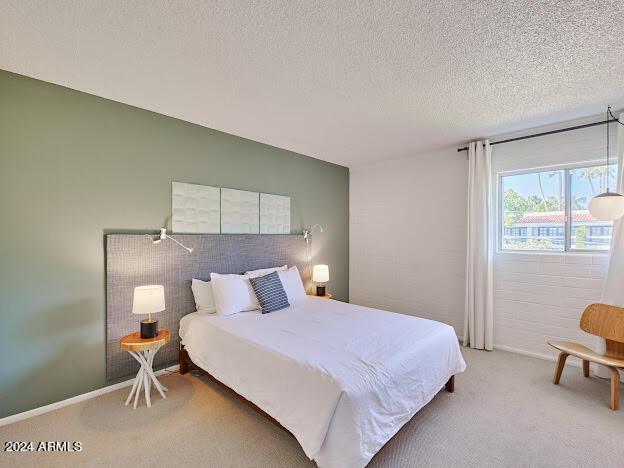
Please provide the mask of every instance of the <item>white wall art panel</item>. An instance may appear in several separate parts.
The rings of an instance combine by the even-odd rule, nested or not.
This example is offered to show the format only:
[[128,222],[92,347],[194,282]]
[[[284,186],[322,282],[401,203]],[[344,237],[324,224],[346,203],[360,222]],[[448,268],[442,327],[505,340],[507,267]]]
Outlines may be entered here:
[[226,234],[259,234],[259,193],[223,188],[221,190],[221,233]]
[[260,193],[260,234],[290,234],[290,197],[286,196],[275,195]]
[[216,187],[176,182],[172,182],[172,229],[174,233],[220,233],[220,189]]

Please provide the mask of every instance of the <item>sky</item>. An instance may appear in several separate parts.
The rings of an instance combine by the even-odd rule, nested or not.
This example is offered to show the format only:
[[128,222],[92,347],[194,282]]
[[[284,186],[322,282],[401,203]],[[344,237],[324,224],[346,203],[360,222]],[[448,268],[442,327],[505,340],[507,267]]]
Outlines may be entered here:
[[[525,174],[507,176],[503,176],[502,185],[503,193],[511,188],[525,198],[531,195],[536,195],[541,199],[541,192],[539,186],[537,173]],[[581,204],[579,198],[585,197],[585,207],[594,195],[590,184],[586,178],[582,177],[579,169],[571,170],[571,188],[573,197]],[[559,175],[560,173],[562,182],[564,178],[564,170],[559,171],[549,171],[541,172],[542,185],[546,197],[557,197]],[[611,164],[613,175],[610,179],[610,190],[615,190],[616,183],[615,176],[617,165]],[[600,192],[600,185],[597,177],[593,181],[597,192]]]

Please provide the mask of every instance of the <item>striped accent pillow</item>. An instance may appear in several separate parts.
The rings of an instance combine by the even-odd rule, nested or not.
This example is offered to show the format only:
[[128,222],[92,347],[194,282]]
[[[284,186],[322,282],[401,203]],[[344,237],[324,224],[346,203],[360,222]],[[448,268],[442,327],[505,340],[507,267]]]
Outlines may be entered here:
[[290,305],[277,271],[267,275],[255,278],[249,278],[250,282],[262,311],[263,314],[283,309]]

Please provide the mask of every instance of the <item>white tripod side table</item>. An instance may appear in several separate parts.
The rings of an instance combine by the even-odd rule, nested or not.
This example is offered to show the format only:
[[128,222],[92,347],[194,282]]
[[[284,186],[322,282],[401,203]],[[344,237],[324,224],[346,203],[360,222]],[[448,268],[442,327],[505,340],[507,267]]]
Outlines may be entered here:
[[139,332],[134,333],[126,336],[121,339],[120,344],[121,349],[128,352],[138,361],[141,366],[134,381],[131,391],[124,405],[128,405],[134,395],[134,408],[137,408],[138,399],[142,386],[144,390],[147,406],[151,408],[151,390],[152,384],[158,391],[163,398],[166,398],[165,392],[168,390],[157,379],[152,369],[154,356],[161,347],[170,341],[170,331],[161,329],[155,338],[147,339],[142,339]]

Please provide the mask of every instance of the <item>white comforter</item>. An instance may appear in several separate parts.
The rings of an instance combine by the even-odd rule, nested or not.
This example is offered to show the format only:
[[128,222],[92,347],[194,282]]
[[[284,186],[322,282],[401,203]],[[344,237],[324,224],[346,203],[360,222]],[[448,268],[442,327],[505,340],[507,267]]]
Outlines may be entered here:
[[275,418],[297,438],[307,456],[323,467],[364,467],[376,453],[417,411],[430,401],[452,375],[464,371],[465,366],[453,327],[437,322],[309,296],[306,300],[282,310],[263,315],[258,312],[247,312],[225,317],[195,313],[185,316],[180,322],[180,336],[192,361]]

